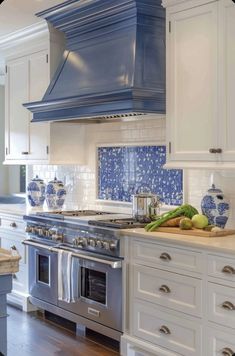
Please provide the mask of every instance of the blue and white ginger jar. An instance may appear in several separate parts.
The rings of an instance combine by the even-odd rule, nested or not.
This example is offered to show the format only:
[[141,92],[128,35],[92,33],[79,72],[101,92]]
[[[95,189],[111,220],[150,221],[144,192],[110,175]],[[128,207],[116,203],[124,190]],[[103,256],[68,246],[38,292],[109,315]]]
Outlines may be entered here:
[[212,184],[212,186],[208,191],[207,195],[204,196],[201,203],[201,209],[203,214],[207,216],[209,223],[210,224],[218,226],[221,228],[224,228],[227,222],[229,216],[229,212],[230,208],[229,203],[224,196],[223,192],[219,189],[216,188],[214,184]]
[[65,200],[66,192],[63,182],[59,180],[55,177],[54,180],[50,181],[47,185],[46,190],[46,201],[49,209],[58,209],[62,208],[63,205]]
[[41,179],[36,175],[36,177],[30,181],[27,187],[27,196],[29,204],[33,207],[42,207],[44,203],[45,199],[45,192],[46,186],[43,180]]

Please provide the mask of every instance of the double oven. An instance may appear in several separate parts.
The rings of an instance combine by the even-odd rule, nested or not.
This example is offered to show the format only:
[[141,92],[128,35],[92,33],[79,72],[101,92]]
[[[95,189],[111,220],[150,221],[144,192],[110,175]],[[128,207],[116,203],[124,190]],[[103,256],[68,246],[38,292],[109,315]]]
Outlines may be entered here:
[[[58,240],[48,239],[38,235],[34,232],[42,230],[42,226],[36,227],[34,223],[33,227],[27,226],[28,231],[32,230],[28,237],[23,243],[28,246],[29,266],[29,287],[30,299],[33,304],[43,309],[63,317],[74,322],[104,334],[114,339],[119,340],[122,332],[122,270],[123,260],[119,255],[119,242],[108,234],[102,240],[100,230],[90,233],[91,228],[87,227],[83,233],[83,238],[73,238],[79,234],[78,229],[63,229],[63,239]],[[67,276],[76,281],[76,293],[77,299],[73,302],[67,302],[59,298],[58,283],[61,273],[58,269],[58,260],[60,251],[66,251],[72,253],[72,258],[77,259],[76,264],[78,267],[73,272],[73,276]]]

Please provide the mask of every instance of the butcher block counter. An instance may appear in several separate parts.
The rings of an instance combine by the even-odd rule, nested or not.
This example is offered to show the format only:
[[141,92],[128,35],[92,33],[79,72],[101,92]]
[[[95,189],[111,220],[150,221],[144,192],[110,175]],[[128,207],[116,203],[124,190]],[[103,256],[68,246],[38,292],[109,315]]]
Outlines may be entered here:
[[8,251],[4,249],[0,248],[0,352],[5,356],[7,355],[7,302],[6,295],[11,292],[12,288],[12,273],[18,272],[19,268],[19,264],[20,256],[14,251]]

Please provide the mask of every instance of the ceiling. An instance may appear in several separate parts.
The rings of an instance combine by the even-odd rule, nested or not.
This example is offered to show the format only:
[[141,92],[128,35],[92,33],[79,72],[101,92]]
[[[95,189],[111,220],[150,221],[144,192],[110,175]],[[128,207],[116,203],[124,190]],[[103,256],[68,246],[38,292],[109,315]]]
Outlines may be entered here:
[[38,12],[51,7],[58,4],[65,2],[65,0],[4,0],[0,6],[0,38],[5,37],[11,33],[39,22],[44,20],[37,18],[34,14]]

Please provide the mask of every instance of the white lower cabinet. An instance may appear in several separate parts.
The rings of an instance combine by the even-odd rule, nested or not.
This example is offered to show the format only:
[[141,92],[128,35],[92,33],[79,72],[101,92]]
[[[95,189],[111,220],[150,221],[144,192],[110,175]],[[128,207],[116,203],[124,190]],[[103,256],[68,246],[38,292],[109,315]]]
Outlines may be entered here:
[[26,238],[24,230],[24,224],[22,216],[5,214],[0,214],[0,244],[2,248],[9,250],[12,248],[16,249],[19,254],[20,254],[21,258],[19,265],[19,271],[13,275],[13,288],[11,294],[8,295],[8,302],[17,306],[21,308],[26,312],[30,311],[35,310],[34,306],[30,304],[29,300],[28,285],[28,260],[27,251],[26,247],[21,242]]
[[[235,356],[235,283],[234,279],[235,261],[235,256],[222,254],[215,254],[208,250],[198,249],[194,250],[183,247],[176,242],[172,245],[162,244],[152,239],[143,239],[131,237],[127,237],[129,269],[127,289],[127,306],[129,306],[127,321],[121,341],[121,355],[129,356]],[[163,255],[163,259],[158,257]]]
[[226,332],[222,332],[212,328],[208,328],[208,334],[207,332],[208,338],[208,349],[206,355],[209,356],[233,356],[235,353],[235,335],[231,334],[229,330]]
[[200,346],[201,348],[202,328],[195,320],[187,320],[182,317],[173,315],[170,310],[161,310],[153,305],[145,302],[135,301],[133,308],[133,331],[134,335],[152,343],[166,348],[170,350],[185,356],[201,356]]
[[174,310],[198,316],[201,316],[202,312],[202,290],[201,281],[202,280],[170,272],[139,265],[135,265],[133,269],[134,287],[134,296],[141,299],[174,309]]
[[228,287],[221,285],[213,283],[208,283],[208,314],[209,320],[222,325],[228,327],[235,329],[235,288]]

